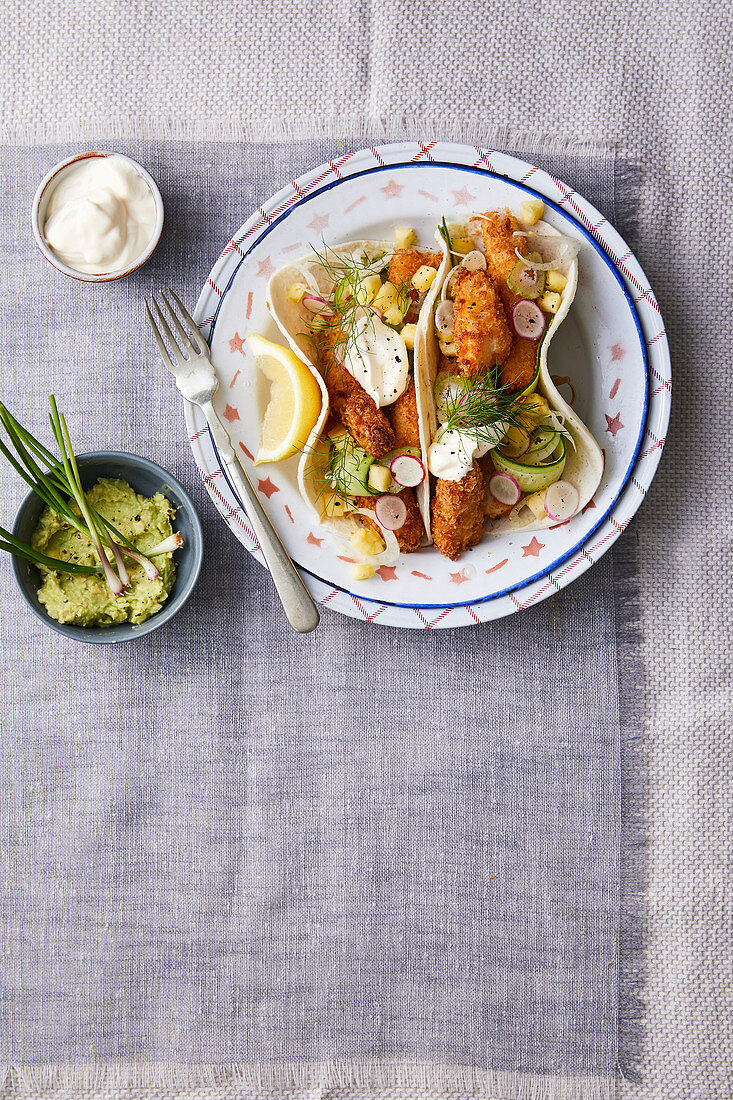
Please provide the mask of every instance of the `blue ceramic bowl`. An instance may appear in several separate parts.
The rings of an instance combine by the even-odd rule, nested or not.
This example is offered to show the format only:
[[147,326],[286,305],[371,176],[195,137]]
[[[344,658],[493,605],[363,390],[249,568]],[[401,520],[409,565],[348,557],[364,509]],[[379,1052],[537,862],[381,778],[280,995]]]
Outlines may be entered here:
[[[139,625],[127,623],[104,627],[84,627],[62,624],[53,619],[39,601],[37,591],[40,585],[40,574],[36,568],[18,557],[12,556],[13,571],[22,595],[33,613],[49,627],[71,639],[94,643],[119,643],[143,636],[160,627],[174,616],[188,599],[199,575],[203,553],[203,537],[201,525],[192,502],[180,484],[158,465],[144,458],[121,452],[94,452],[77,456],[83,487],[88,490],[101,477],[124,479],[138,492],[149,498],[157,491],[162,492],[176,510],[174,529],[181,532],[185,546],[175,551],[176,576],[173,588],[161,610]],[[17,514],[12,533],[25,542],[29,542],[44,507],[43,501],[31,491],[24,499]]]

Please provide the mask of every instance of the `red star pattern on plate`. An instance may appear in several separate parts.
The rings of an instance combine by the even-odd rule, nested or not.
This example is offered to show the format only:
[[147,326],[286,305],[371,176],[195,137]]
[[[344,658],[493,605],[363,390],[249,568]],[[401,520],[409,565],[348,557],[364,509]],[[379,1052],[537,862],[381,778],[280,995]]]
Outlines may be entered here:
[[522,546],[523,553],[523,557],[533,556],[535,557],[539,557],[539,553],[542,548],[544,548],[544,544],[540,544],[535,536],[527,546]]
[[240,441],[239,446],[245,455],[252,461],[254,461],[254,456],[252,452]]
[[320,547],[325,539],[316,537],[311,531],[307,537],[306,541],[310,544]]
[[612,362],[620,361],[625,356],[626,352],[624,347],[618,342],[611,346],[610,351],[611,349]]
[[269,278],[274,273],[274,269],[269,256],[258,262],[258,276],[263,276]]
[[451,582],[458,585],[465,582],[469,580],[469,578],[466,574],[465,570],[461,570],[455,573],[450,573]]
[[382,192],[384,193],[386,198],[398,197],[404,188],[404,185],[398,184],[392,179],[386,186],[381,188]]
[[238,351],[242,354],[244,354],[244,340],[236,331],[235,334],[229,341],[230,349],[233,353]]
[[383,581],[397,580],[396,571],[396,567],[392,566],[381,566],[376,569],[376,574],[377,572]]
[[240,417],[237,409],[228,404],[227,404],[224,411],[224,417],[231,423],[235,421],[240,419]]
[[616,378],[611,389],[609,393],[609,398],[613,399],[618,391],[621,382],[621,378]]
[[625,427],[624,426],[621,420],[620,413],[618,413],[612,418],[607,415],[609,414],[604,414],[607,421],[607,426],[606,431],[610,433],[614,439],[618,431]]
[[470,193],[466,187],[461,188],[463,189],[453,191],[454,198],[457,205],[467,205],[475,199],[474,195]]
[[413,570],[411,575],[427,580],[432,580],[432,577],[426,574],[419,571]]
[[329,214],[321,215],[316,214],[308,225],[311,228],[318,232],[320,232],[328,226],[330,216]]
[[279,491],[279,489],[268,476],[267,478],[258,480],[258,490],[269,499],[273,494]]

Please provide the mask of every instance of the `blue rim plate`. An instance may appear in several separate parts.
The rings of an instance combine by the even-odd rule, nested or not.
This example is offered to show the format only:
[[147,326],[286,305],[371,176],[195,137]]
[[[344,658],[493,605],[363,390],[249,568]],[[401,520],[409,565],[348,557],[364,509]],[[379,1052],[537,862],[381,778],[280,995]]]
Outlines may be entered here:
[[[381,215],[383,226],[375,223],[371,193],[407,190],[411,206],[416,192],[437,201],[437,182],[465,203],[474,199],[466,183],[483,194],[466,209],[488,208],[487,191],[500,195],[494,205],[535,194],[545,201],[548,219],[589,246],[581,251],[581,284],[569,317],[555,337],[555,347],[567,330],[569,343],[560,353],[594,363],[593,404],[600,404],[601,369],[619,374],[608,393],[620,408],[613,418],[605,412],[606,436],[599,408],[579,411],[609,453],[609,468],[594,505],[598,514],[574,521],[563,531],[540,532],[551,544],[541,562],[533,545],[522,547],[521,566],[516,535],[503,546],[509,557],[494,566],[500,539],[485,540],[481,545],[489,554],[487,577],[506,566],[507,583],[486,582],[470,554],[450,568],[456,596],[446,585],[446,575],[428,585],[412,577],[428,578],[424,572],[401,572],[399,590],[414,588],[399,599],[372,587],[354,584],[330,567],[336,555],[322,552],[315,532],[310,531],[305,545],[282,519],[288,486],[281,476],[276,488],[268,467],[256,467],[255,478],[268,498],[282,491],[268,507],[311,591],[320,603],[353,616],[392,625],[423,628],[468,625],[513,613],[555,592],[590,567],[624,529],[646,493],[660,458],[669,414],[671,381],[668,349],[659,310],[643,272],[622,239],[591,205],[562,183],[533,166],[500,153],[463,146],[401,144],[347,155],[300,178],[265,204],[228,243],[211,274],[196,306],[196,316],[209,340],[222,384],[221,412],[231,419],[231,434],[246,454],[257,440],[249,436],[229,391],[248,366],[227,346],[238,322],[242,332],[263,330],[252,295],[239,294],[240,285],[252,287],[255,269],[265,282],[273,266],[290,260],[281,253],[307,254],[308,244],[303,242],[303,218],[315,210],[312,226],[317,230],[328,222],[323,203],[333,212],[341,194],[361,216],[350,215],[348,233],[335,227],[326,242],[388,235],[396,220]],[[239,500],[224,474],[202,416],[189,405],[185,416],[197,465],[215,504],[244,546],[260,557]],[[574,334],[569,325],[582,294],[593,302],[593,315]],[[609,362],[600,367],[601,347],[620,326],[626,335],[608,348]],[[434,563],[421,552],[414,564],[435,573]],[[431,207],[428,219],[433,226],[445,210],[445,196],[442,208]],[[625,433],[615,455],[616,434],[628,424],[634,438]],[[251,390],[238,408],[250,407],[256,395]],[[296,502],[284,510],[295,526]],[[587,269],[591,285],[583,287],[583,268]],[[605,307],[615,310],[615,317],[603,317]]]

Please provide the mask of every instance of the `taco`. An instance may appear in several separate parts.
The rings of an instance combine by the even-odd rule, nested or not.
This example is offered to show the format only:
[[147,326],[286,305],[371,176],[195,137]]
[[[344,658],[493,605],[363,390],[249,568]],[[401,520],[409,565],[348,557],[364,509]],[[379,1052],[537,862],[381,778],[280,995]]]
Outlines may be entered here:
[[426,427],[418,410],[413,365],[414,345],[422,310],[432,301],[431,290],[444,257],[442,251],[426,252],[381,241],[359,240],[322,248],[276,271],[268,284],[268,308],[294,352],[309,365],[322,391],[322,413],[304,448],[298,471],[300,493],[313,511],[314,517],[348,548],[349,557],[363,563],[385,565],[429,542],[429,513]]
[[418,399],[424,412],[431,488],[431,535],[438,551],[453,560],[487,535],[539,529],[567,521],[588,503],[601,480],[604,456],[590,432],[561,396],[547,368],[549,342],[569,310],[578,285],[577,244],[543,221],[521,222],[508,210],[474,214],[465,223],[448,227],[444,219],[436,237],[442,244],[444,255],[431,308],[423,313],[417,341]]

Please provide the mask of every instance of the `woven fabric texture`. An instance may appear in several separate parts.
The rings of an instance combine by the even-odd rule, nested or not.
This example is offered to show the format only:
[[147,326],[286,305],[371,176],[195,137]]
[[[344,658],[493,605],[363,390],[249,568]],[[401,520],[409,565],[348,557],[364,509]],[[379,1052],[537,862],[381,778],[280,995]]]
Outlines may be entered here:
[[251,139],[321,133],[348,140],[380,132],[387,137],[456,137],[510,148],[521,130],[616,144],[643,172],[638,232],[631,240],[656,289],[671,340],[676,396],[665,459],[635,527],[640,562],[649,789],[644,1083],[627,1085],[628,1094],[641,1100],[715,1100],[729,1097],[733,1069],[730,986],[722,977],[732,953],[730,897],[725,885],[730,831],[730,735],[732,648],[730,643],[731,453],[726,441],[727,393],[730,265],[720,240],[728,237],[731,129],[730,12],[721,2],[606,5],[549,0],[541,8],[500,0],[488,10],[474,0],[463,5],[343,2],[310,5],[306,16],[291,6],[191,0],[183,9],[171,3],[44,3],[15,0],[0,11],[4,47],[0,81],[0,118],[10,141],[80,140],[139,135]]
[[[23,319],[11,336],[10,400],[23,422],[36,423],[50,388],[61,394],[72,436],[92,446],[137,450],[159,461],[192,489],[206,523],[207,565],[192,602],[172,627],[120,649],[74,646],[27,620],[6,573],[3,653],[12,654],[0,711],[12,738],[5,768],[7,885],[2,913],[9,959],[5,972],[1,1056],[9,1064],[129,1061],[263,1065],[383,1059],[483,1071],[510,1096],[529,1096],[528,1076],[612,1083],[618,1058],[620,751],[617,603],[636,605],[634,560],[618,569],[615,596],[610,555],[583,581],[533,613],[483,628],[412,637],[326,614],[317,635],[300,639],[288,629],[263,573],[235,542],[204,494],[187,448],[178,398],[141,323],[139,298],[175,272],[192,301],[224,239],[275,187],[336,152],[334,141],[259,146],[137,142],[120,148],[148,165],[163,190],[168,213],[164,239],[150,264],[126,282],[81,287],[46,266],[21,228],[6,220],[4,284]],[[615,158],[570,156],[545,163],[614,215]],[[11,205],[26,205],[32,182],[68,149],[40,147],[4,150]],[[634,997],[633,958],[625,956],[624,997]],[[86,349],[72,350],[73,334],[85,333]],[[41,701],[37,716],[28,710],[29,691]],[[631,1040],[620,1060],[634,1061]]]

